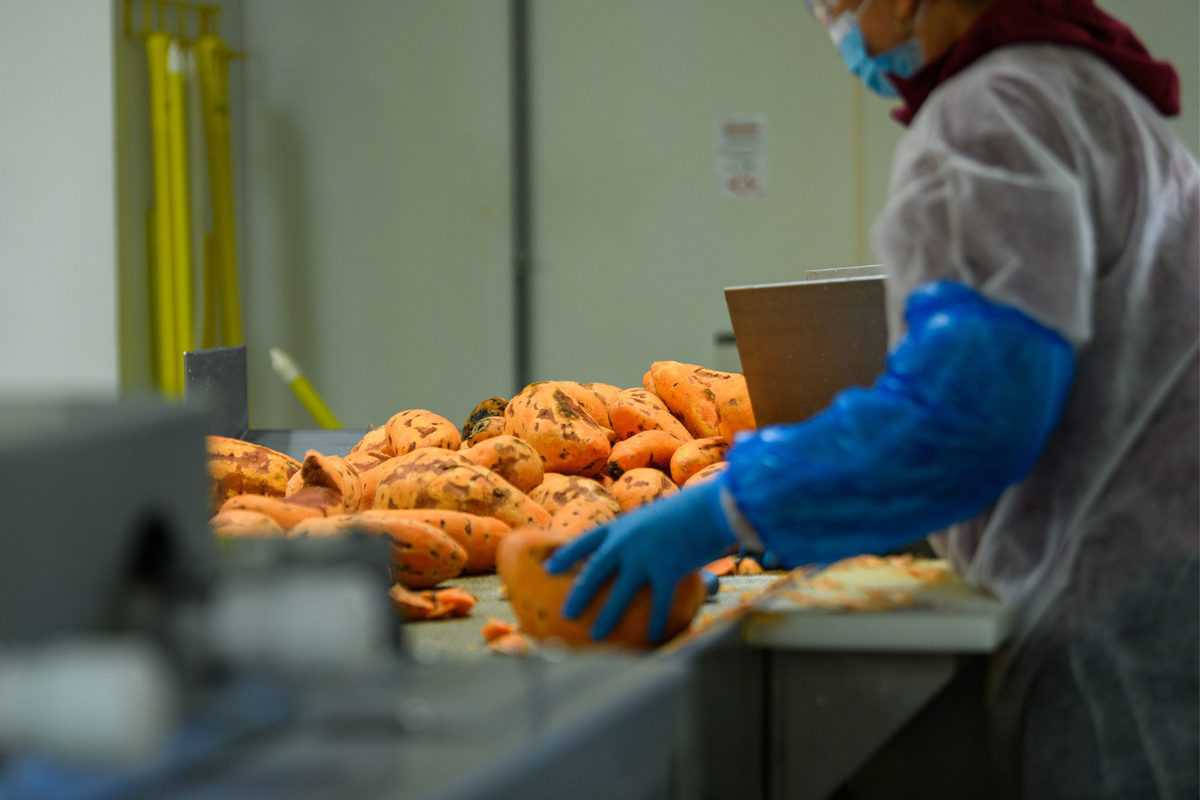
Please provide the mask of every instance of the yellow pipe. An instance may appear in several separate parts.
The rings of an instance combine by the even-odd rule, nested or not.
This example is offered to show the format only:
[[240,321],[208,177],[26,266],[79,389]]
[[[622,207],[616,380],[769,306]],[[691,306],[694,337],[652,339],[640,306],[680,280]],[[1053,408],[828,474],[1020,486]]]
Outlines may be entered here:
[[218,36],[200,36],[195,47],[201,89],[204,123],[208,153],[209,183],[212,210],[217,282],[221,306],[221,328],[225,345],[240,345],[244,340],[239,275],[237,259],[235,208],[233,192],[228,77],[229,58],[231,54]]
[[211,231],[205,235],[203,253],[203,314],[201,347],[205,349],[212,348],[218,345],[219,339],[217,328],[217,302],[215,238]]
[[172,221],[169,159],[167,69],[169,38],[163,34],[148,35],[146,42],[149,75],[150,111],[154,193],[153,218],[153,305],[154,347],[157,379],[160,391],[167,396],[175,396],[182,367],[177,357],[174,305],[175,297],[172,249]]
[[168,48],[167,70],[168,129],[172,232],[175,308],[175,357],[179,366],[176,381],[176,392],[181,395],[183,390],[182,354],[194,348],[192,301],[191,232],[191,204],[188,175],[188,155],[185,80],[185,52],[179,43],[172,40]]

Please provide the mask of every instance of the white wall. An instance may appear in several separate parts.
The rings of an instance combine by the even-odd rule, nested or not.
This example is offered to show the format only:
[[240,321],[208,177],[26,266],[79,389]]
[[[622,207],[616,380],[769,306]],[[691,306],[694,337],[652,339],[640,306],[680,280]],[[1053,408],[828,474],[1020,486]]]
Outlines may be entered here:
[[[542,0],[535,4],[535,148],[538,252],[535,366],[540,377],[576,377],[636,386],[651,359],[666,358],[715,363],[714,332],[730,327],[721,289],[728,285],[797,279],[805,268],[867,261],[866,229],[884,194],[890,153],[898,134],[881,101],[862,97],[865,133],[861,146],[855,134],[855,84],[839,65],[828,38],[798,0],[657,0],[651,3],[628,0]],[[716,118],[734,112],[760,112],[768,115],[768,186],[766,198],[737,199],[721,196],[713,168]],[[865,172],[861,197],[855,167],[861,150]]]
[[289,349],[345,424],[366,426],[403,407],[428,407],[458,420],[481,398],[512,389],[507,41],[506,2],[387,0],[252,0],[246,4],[248,149],[246,296],[251,372],[252,423],[258,426],[312,425],[294,399],[269,370],[265,349],[275,344]]
[[0,370],[0,392],[35,389],[115,392],[118,383],[117,296],[115,282],[113,84],[112,17],[109,3],[95,0],[59,0],[50,3],[0,0],[0,197]]

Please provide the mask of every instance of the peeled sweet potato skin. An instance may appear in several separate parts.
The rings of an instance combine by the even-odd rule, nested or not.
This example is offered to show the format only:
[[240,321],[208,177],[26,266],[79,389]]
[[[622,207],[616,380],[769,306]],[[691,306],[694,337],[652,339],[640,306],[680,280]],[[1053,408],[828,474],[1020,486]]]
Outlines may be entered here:
[[607,428],[597,423],[577,401],[557,382],[541,382],[529,385],[510,401],[505,412],[506,432],[530,444],[542,456],[545,471],[588,476],[598,474],[607,462],[611,447]]
[[331,489],[337,492],[341,499],[342,509],[348,513],[360,509],[363,493],[362,481],[358,472],[351,464],[341,457],[324,455],[316,451],[311,450],[306,453],[301,470],[301,477],[304,487],[322,487]]
[[623,512],[628,512],[680,491],[667,475],[659,470],[648,468],[641,468],[627,472],[613,484],[611,493]]
[[494,472],[523,492],[528,493],[542,483],[544,472],[543,460],[539,453],[529,444],[513,436],[504,435],[488,439],[470,448],[458,451],[465,457],[478,465]]
[[[523,632],[540,641],[554,640],[573,647],[590,647],[598,645],[591,640],[589,633],[611,590],[611,584],[602,589],[587,610],[576,620],[564,620],[561,611],[579,568],[569,573],[552,576],[545,571],[543,562],[570,537],[539,528],[527,528],[513,533],[502,543],[498,555],[498,569],[508,592],[508,597]],[[637,594],[613,632],[600,644],[647,650],[653,646],[647,637],[652,594],[647,586]],[[705,600],[706,592],[698,573],[688,575],[677,585],[665,632],[668,640],[686,629]]]
[[443,509],[496,518],[515,528],[529,524],[544,525],[549,523],[550,514],[521,491],[494,473],[472,462],[460,453],[436,448],[422,448],[389,463],[390,469],[379,481],[375,494],[375,509]]
[[724,461],[729,447],[728,443],[721,435],[708,438],[695,440],[682,446],[673,454],[669,466],[670,474],[675,483],[682,486],[694,475],[709,466]]

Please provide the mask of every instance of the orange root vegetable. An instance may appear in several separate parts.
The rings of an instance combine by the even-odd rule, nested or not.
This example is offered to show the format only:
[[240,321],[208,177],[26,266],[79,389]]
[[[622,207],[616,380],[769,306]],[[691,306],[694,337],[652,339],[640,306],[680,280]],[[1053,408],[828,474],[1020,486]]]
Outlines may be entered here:
[[[587,610],[576,621],[562,618],[561,610],[580,567],[562,575],[549,575],[542,564],[568,537],[542,529],[530,528],[511,533],[502,544],[498,554],[498,569],[509,594],[509,599],[522,631],[538,641],[556,640],[572,646],[593,646],[589,631],[606,602],[612,583],[602,589]],[[620,622],[604,643],[640,649],[649,648],[648,628],[651,606],[651,593],[647,586],[636,595]],[[676,587],[665,633],[668,639],[685,630],[705,600],[705,589],[698,575],[694,572],[683,578]]]
[[544,471],[542,457],[531,445],[513,436],[503,435],[482,442],[470,448],[458,451],[467,459],[480,466],[491,470],[523,492],[529,492],[542,483]]
[[735,572],[738,575],[756,575],[763,574],[764,570],[757,560],[749,557],[745,557],[738,560]]
[[428,410],[415,409],[399,412],[388,420],[386,427],[392,451],[398,456],[407,454],[419,448],[436,447],[456,450],[461,442],[461,435],[454,423]]
[[485,641],[490,643],[501,637],[517,632],[516,626],[508,622],[494,618],[490,618],[481,628],[481,634]]
[[546,473],[542,484],[530,493],[530,499],[537,503],[552,515],[569,503],[578,499],[585,498],[612,505],[615,513],[620,510],[609,492],[598,481],[577,476],[568,476],[555,473]]
[[515,656],[527,656],[535,649],[531,641],[523,634],[519,632],[513,632],[497,638],[488,643],[489,650],[500,655]]
[[428,523],[386,510],[371,510],[355,514],[340,515],[321,520],[309,520],[295,527],[290,535],[316,537],[341,535],[355,530],[369,534],[386,536],[390,539],[393,580],[409,588],[428,588],[462,573],[467,559],[467,551],[447,533]]
[[678,488],[667,475],[659,470],[647,468],[631,470],[615,481],[611,493],[623,512],[627,512],[678,492]]
[[655,387],[651,371],[648,371],[643,374],[642,381],[642,387],[647,391],[653,393],[655,392]]
[[565,504],[554,514],[549,527],[550,531],[566,536],[575,537],[599,525],[607,523],[616,517],[620,511],[619,505],[611,499],[598,499],[586,497],[580,497]]
[[497,396],[493,396],[478,403],[468,416],[461,429],[461,435],[463,439],[470,438],[473,432],[483,423],[492,418],[503,418],[509,399]]
[[717,436],[709,438],[698,439],[681,446],[674,454],[670,461],[669,468],[672,479],[680,486],[684,485],[693,475],[714,464],[724,461],[729,445],[723,437]]
[[529,385],[510,401],[505,413],[506,432],[529,443],[544,459],[544,470],[567,474],[592,475],[599,473],[606,463],[611,449],[607,429],[596,422],[579,403],[570,396],[557,382],[543,382]]
[[391,467],[380,479],[375,492],[375,509],[443,509],[496,518],[515,528],[529,524],[544,525],[549,523],[550,514],[518,489],[493,472],[471,462],[460,453],[426,447],[388,463]]
[[756,429],[756,423],[745,378],[740,374],[698,368],[693,375],[709,387],[715,395],[719,420],[719,434],[732,444],[737,433]]
[[469,574],[490,573],[495,571],[496,550],[500,542],[511,530],[510,526],[498,519],[460,512],[436,509],[391,510],[387,513],[397,517],[410,519],[431,525],[446,533],[466,550],[467,558],[462,572]]
[[703,569],[719,577],[729,575],[735,572],[737,565],[737,558],[733,556],[726,556],[710,563],[703,567]]
[[351,449],[347,455],[349,461],[349,456],[362,452],[377,451],[385,453],[387,458],[395,455],[385,425],[369,430]]
[[465,590],[454,587],[416,592],[410,590],[398,583],[388,592],[394,608],[404,614],[409,621],[425,621],[469,616],[477,602],[476,598]]
[[639,433],[614,445],[610,454],[605,474],[614,479],[618,479],[626,472],[633,469],[652,467],[665,471],[670,469],[672,457],[684,442],[661,429]]
[[727,462],[719,462],[709,466],[692,475],[685,483],[682,488],[687,489],[715,479],[727,468]]
[[301,470],[302,480],[305,488],[314,487],[322,487],[334,490],[340,496],[343,510],[349,512],[358,510],[361,504],[363,492],[361,477],[355,468],[342,458],[337,456],[326,456],[310,449],[306,454]]
[[284,497],[289,480],[300,468],[300,463],[288,456],[266,447],[227,437],[209,436],[206,441],[207,455],[207,467],[210,478],[210,505],[215,512],[229,498],[243,494],[257,494],[276,497]]
[[215,535],[222,538],[256,537],[279,536],[283,535],[283,530],[273,519],[266,515],[255,511],[236,509],[230,509],[221,511],[210,520],[210,525]]
[[382,463],[392,457],[388,453],[381,450],[362,450],[350,453],[344,457],[346,463],[353,467],[359,473],[360,477],[366,472]]
[[599,395],[606,407],[606,411],[616,401],[622,389],[611,384],[593,382],[580,384],[584,387]]
[[595,423],[606,429],[610,428],[609,416],[606,402],[601,394],[584,384],[567,381],[555,381],[556,385],[579,404],[587,413]]
[[644,431],[661,430],[685,442],[693,438],[682,423],[674,417],[660,399],[651,392],[643,389],[629,389],[622,392],[610,410],[611,421],[618,438],[624,440]]
[[694,375],[698,366],[674,361],[659,361],[653,363],[650,370],[655,393],[673,414],[682,420],[689,432],[698,439],[718,436],[720,432],[716,396],[712,389]]
[[502,416],[490,416],[483,419],[470,428],[459,449],[466,449],[474,446],[484,441],[504,435],[506,422]]
[[[221,508],[221,512],[237,510],[255,512],[269,516],[282,530],[287,530],[307,519],[324,517],[325,513],[322,507],[291,502],[288,498],[280,498],[257,495],[238,495],[226,501]],[[340,507],[338,500],[334,496],[333,501]]]

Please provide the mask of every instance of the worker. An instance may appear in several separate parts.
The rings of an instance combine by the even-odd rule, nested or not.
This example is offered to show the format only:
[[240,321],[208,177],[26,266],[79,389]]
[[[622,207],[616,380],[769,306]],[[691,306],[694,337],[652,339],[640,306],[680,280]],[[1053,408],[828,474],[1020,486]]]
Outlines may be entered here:
[[612,582],[591,634],[603,639],[641,588],[652,589],[651,635],[659,638],[679,578],[740,545],[771,551],[787,565],[815,564],[912,543],[928,536],[970,583],[1003,598],[1015,615],[1013,644],[995,664],[999,688],[991,706],[998,731],[1010,730],[1013,759],[1004,765],[1025,797],[1195,798],[1198,793],[1198,604],[1200,344],[1200,167],[1165,123],[1180,107],[1179,79],[1170,65],[1153,59],[1128,27],[1084,0],[809,0],[851,71],[877,92],[903,101],[895,117],[908,128],[896,151],[889,199],[874,229],[873,244],[886,273],[891,348],[885,372],[871,388],[847,390],[809,421],[739,436],[721,478],[628,514],[558,549],[546,566],[559,574],[587,558],[563,611],[574,619]]

